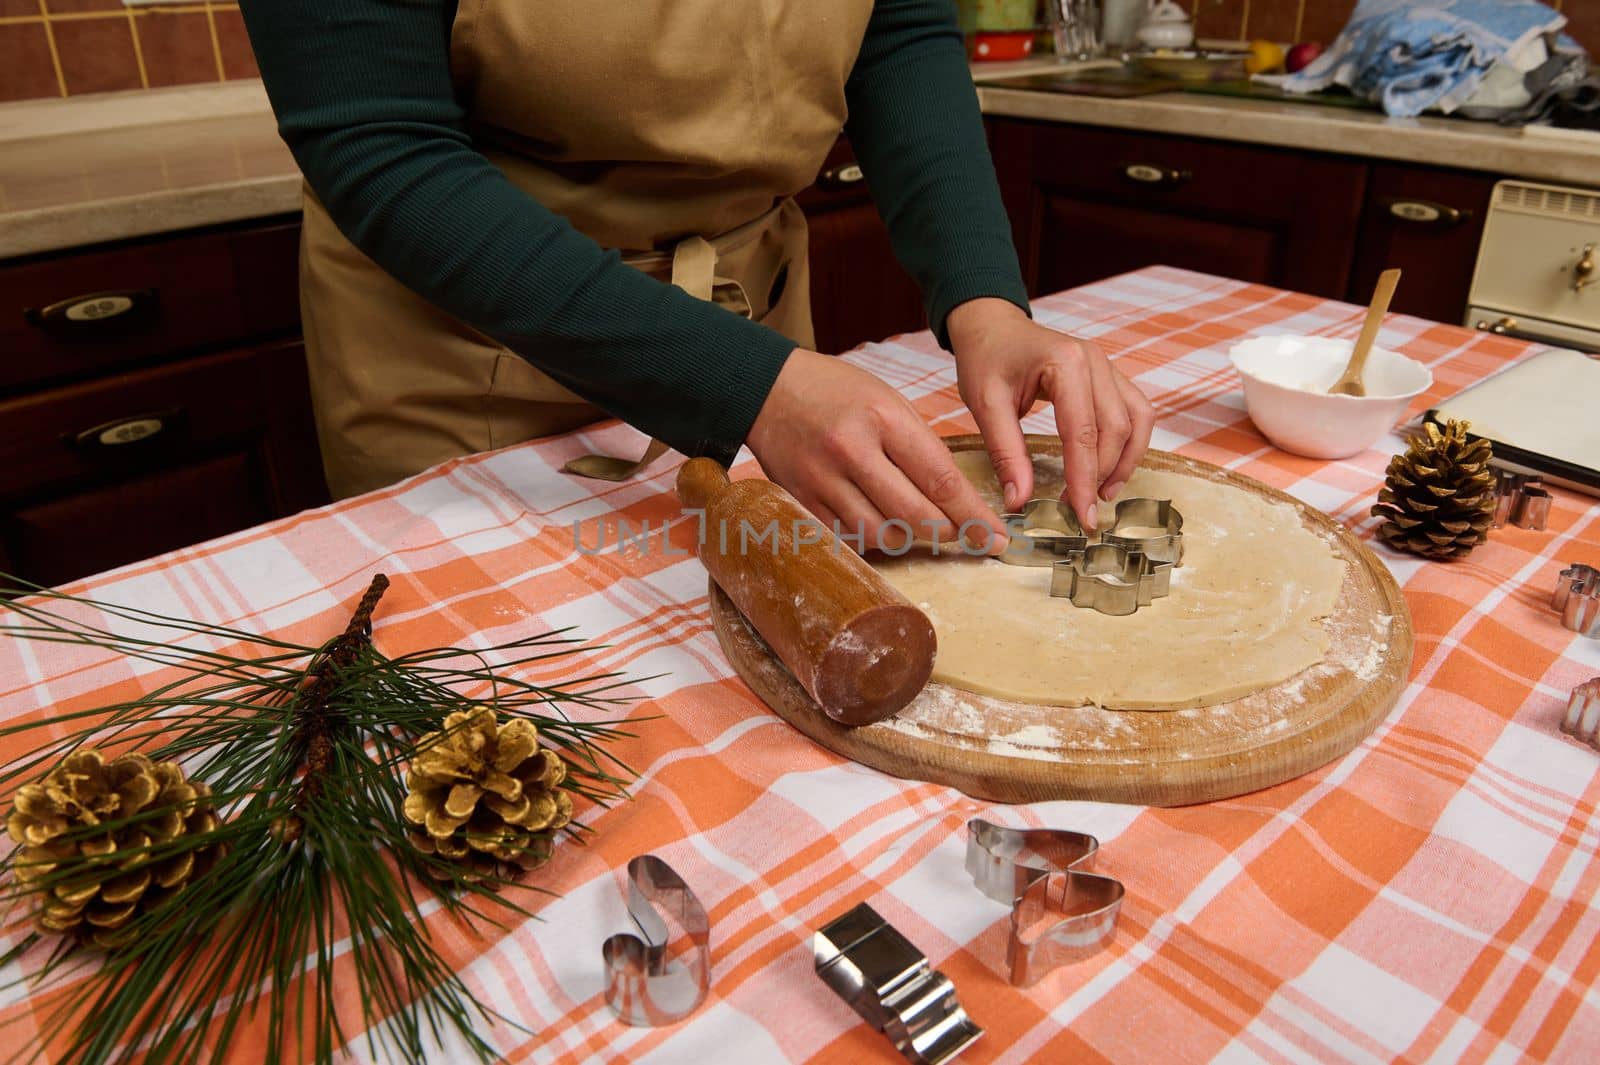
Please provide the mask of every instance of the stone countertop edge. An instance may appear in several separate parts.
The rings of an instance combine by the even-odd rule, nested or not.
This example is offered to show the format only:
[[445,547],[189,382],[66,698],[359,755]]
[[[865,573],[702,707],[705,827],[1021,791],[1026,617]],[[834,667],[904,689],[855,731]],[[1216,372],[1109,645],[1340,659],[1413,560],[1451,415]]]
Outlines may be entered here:
[[[301,182],[287,149],[269,130],[270,109],[259,79],[211,85],[0,104],[0,260],[203,226],[292,213],[300,209]],[[1075,67],[1047,59],[984,66],[974,72],[985,115],[1176,135],[1493,173],[1530,180],[1593,186],[1597,182],[1600,134],[1558,132],[1530,134],[1489,124],[1437,118],[1405,120],[1294,103],[1167,94],[1128,99],[1107,99],[999,88],[990,83],[999,78]],[[230,118],[248,118],[265,129],[255,147],[274,172],[237,180],[203,180],[121,196],[93,195],[40,207],[7,207],[4,198],[7,148],[49,150],[53,140],[85,157],[104,150],[96,164],[109,174],[125,164],[115,135],[98,147],[97,133]],[[142,136],[159,138],[159,130],[149,129]]]

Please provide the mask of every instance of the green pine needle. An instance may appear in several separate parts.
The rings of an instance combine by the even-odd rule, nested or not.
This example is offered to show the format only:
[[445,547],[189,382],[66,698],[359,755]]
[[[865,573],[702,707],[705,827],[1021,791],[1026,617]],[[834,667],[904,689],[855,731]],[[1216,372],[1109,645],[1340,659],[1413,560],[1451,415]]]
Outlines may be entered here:
[[[500,924],[490,909],[526,918],[529,912],[502,893],[510,881],[468,881],[447,859],[415,849],[401,809],[406,793],[403,771],[424,735],[442,730],[446,716],[476,704],[491,705],[502,719],[526,718],[569,766],[564,788],[600,804],[620,799],[633,772],[608,749],[631,734],[619,728],[627,680],[612,672],[545,686],[513,675],[536,663],[557,662],[583,645],[563,629],[483,649],[433,648],[390,658],[373,646],[360,609],[349,631],[318,647],[98,602],[24,584],[0,573],[0,633],[16,638],[96,648],[163,666],[176,676],[135,700],[0,726],[0,737],[28,736],[36,749],[0,766],[0,804],[79,749],[136,750],[154,761],[175,761],[212,789],[219,827],[144,847],[150,863],[221,844],[227,850],[206,873],[128,922],[129,943],[108,952],[76,946],[72,939],[29,932],[0,962],[29,961],[32,975],[19,977],[44,1017],[38,1043],[11,1057],[31,1060],[59,1039],[71,1065],[123,1062],[222,1062],[245,1024],[266,1010],[266,1061],[329,1061],[349,1042],[356,1019],[373,1054],[422,1065],[441,1038],[456,1037],[485,1062],[501,1055],[481,1032],[499,1021],[517,1027],[477,1000],[432,942],[421,907],[431,897],[462,920]],[[0,858],[0,902],[31,912],[40,894],[83,872],[67,866],[25,882],[18,878],[19,850]],[[342,1016],[335,1006],[335,967],[355,982],[361,1017]],[[69,831],[59,839],[71,842],[162,814],[148,809],[124,820]],[[86,612],[137,626],[138,636],[82,619]],[[572,721],[568,708],[613,717],[610,721]],[[379,577],[363,604],[368,618],[386,580]]]

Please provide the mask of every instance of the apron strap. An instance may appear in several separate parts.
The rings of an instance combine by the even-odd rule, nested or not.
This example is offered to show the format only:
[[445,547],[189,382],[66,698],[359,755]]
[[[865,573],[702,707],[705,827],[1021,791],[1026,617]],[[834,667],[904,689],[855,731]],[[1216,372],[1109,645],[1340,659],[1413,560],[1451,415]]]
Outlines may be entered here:
[[[698,299],[711,301],[715,287],[716,247],[699,235],[684,239],[676,245],[673,255],[671,283]],[[642,457],[632,461],[600,454],[584,455],[569,461],[563,467],[564,472],[588,478],[615,482],[629,479],[649,466],[668,450],[668,445],[653,437]]]

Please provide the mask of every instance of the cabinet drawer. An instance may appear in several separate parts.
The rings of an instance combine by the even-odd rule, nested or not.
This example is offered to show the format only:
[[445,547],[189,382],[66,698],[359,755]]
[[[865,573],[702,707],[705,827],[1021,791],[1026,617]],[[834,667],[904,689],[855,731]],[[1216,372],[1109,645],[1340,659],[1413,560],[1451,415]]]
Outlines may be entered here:
[[[295,263],[281,232],[245,243],[237,256],[234,246],[241,233],[220,232],[154,241],[0,267],[0,391],[13,391],[23,386],[81,378],[107,369],[240,340],[263,330],[295,327],[283,308],[283,273],[292,284]],[[250,281],[235,265],[246,260],[263,295],[247,309],[239,293]]]
[[1392,310],[1450,324],[1460,323],[1466,312],[1477,254],[1496,177],[1389,164],[1375,164],[1361,228],[1358,254],[1349,297],[1352,302],[1368,302],[1379,273],[1390,267],[1402,268],[1406,277],[1393,298]]
[[1338,299],[1347,294],[1367,173],[1366,164],[1333,156],[1273,150],[1216,141],[997,119],[988,127],[1000,183],[1031,292],[1039,295],[1155,264],[1216,273]]
[[1302,199],[1296,185],[1306,174],[1308,161],[1348,170],[1357,183],[1362,168],[1357,164],[1221,142],[1128,133],[1085,127],[1052,127],[1039,130],[1034,163],[1037,180],[1064,190],[1084,194],[1103,201],[1152,206],[1175,213],[1224,211],[1237,219],[1291,221]]
[[0,454],[7,458],[0,466],[0,501],[85,483],[137,477],[211,450],[262,437],[269,425],[268,395],[273,392],[260,374],[262,352],[247,350],[213,355],[11,400],[0,403]]
[[232,451],[191,464],[0,513],[0,560],[9,555],[15,560],[8,572],[20,572],[30,581],[49,586],[148,558],[173,548],[213,538],[260,523],[273,516],[267,505],[266,475],[258,456],[248,451]]

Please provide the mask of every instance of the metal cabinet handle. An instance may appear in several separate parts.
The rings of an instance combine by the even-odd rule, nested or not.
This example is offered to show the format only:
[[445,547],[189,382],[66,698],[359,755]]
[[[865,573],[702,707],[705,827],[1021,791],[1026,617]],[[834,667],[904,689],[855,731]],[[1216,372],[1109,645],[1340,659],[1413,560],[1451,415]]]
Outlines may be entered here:
[[865,179],[865,173],[859,164],[854,162],[834,167],[822,172],[817,179],[817,184],[824,188],[842,188],[862,183]]
[[1149,185],[1179,185],[1192,179],[1192,173],[1187,170],[1174,169],[1146,163],[1128,163],[1121,166],[1121,173],[1127,179],[1137,183]]
[[1409,224],[1442,230],[1456,227],[1473,216],[1472,211],[1431,201],[1390,197],[1380,201],[1391,219]]
[[66,436],[72,446],[86,456],[108,456],[114,454],[132,454],[144,450],[143,446],[165,435],[169,436],[181,428],[186,420],[186,413],[181,407],[137,414],[107,422]]
[[1476,324],[1476,330],[1491,332],[1498,335],[1507,335],[1518,328],[1519,324],[1518,319],[1508,316],[1504,316],[1492,323],[1486,320],[1479,320]]
[[28,308],[24,313],[26,320],[36,327],[70,336],[90,335],[141,320],[156,308],[158,290],[146,288],[111,290],[74,296],[40,308]]

